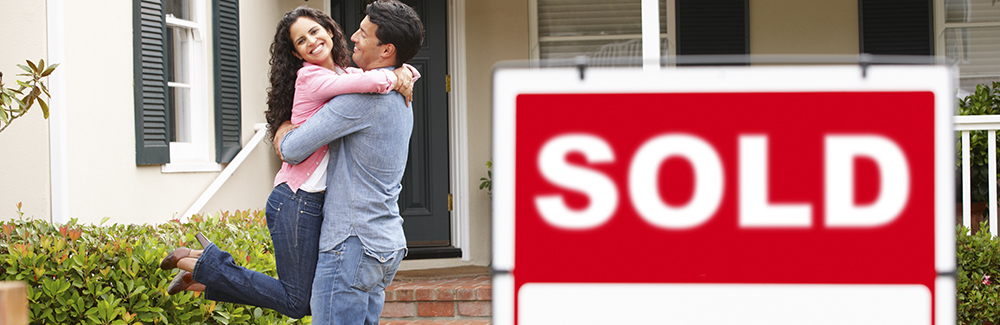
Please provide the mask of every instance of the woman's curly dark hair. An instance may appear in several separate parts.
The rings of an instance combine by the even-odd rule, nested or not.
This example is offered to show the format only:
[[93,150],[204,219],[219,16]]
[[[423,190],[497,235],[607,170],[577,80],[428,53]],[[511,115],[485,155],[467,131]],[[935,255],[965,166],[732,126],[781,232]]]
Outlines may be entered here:
[[277,26],[273,41],[270,47],[270,70],[269,74],[270,86],[267,90],[267,101],[268,109],[264,112],[269,126],[268,138],[273,141],[274,131],[285,121],[290,120],[297,72],[302,66],[304,61],[295,56],[296,51],[290,35],[290,27],[299,17],[305,17],[315,21],[325,28],[331,35],[332,42],[331,47],[331,55],[335,64],[346,68],[349,64],[349,52],[345,39],[345,35],[337,23],[329,16],[321,11],[307,7],[302,6],[285,14]]

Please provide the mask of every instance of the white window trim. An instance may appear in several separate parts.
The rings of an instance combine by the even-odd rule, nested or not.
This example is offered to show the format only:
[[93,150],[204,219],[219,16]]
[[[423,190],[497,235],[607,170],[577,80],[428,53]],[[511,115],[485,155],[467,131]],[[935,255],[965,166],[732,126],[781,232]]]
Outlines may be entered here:
[[[165,19],[165,24],[170,25],[190,28],[196,30],[202,30],[203,28],[202,23],[204,19],[202,19],[196,15],[195,16],[196,21],[190,21],[176,18],[171,15],[167,15]],[[193,5],[199,0],[191,0]],[[201,41],[203,39],[198,37],[197,41]]]
[[[945,38],[947,29],[960,28],[972,28],[995,27],[1000,27],[1000,21],[996,22],[962,22],[948,23],[946,20],[946,13],[945,0],[934,0],[934,7],[935,45],[935,56],[946,60],[946,40]],[[988,76],[974,75],[975,76],[966,76],[966,78],[996,77],[1000,77],[1000,75],[996,76]],[[958,78],[962,78],[959,74]]]
[[190,131],[191,142],[170,142],[170,162],[161,166],[161,173],[196,172],[217,172],[222,170],[221,165],[211,160],[210,139],[210,113],[208,101],[208,57],[206,30],[206,4],[204,0],[190,0],[192,20],[188,21],[170,16],[166,17],[166,24],[176,26],[189,28],[192,32],[192,41],[185,56],[187,62],[192,63],[186,80],[191,80],[189,84],[170,83],[170,86],[178,86],[190,89],[190,98],[188,119],[186,123]]
[[465,13],[465,0],[450,0],[447,7],[448,31],[449,69],[451,76],[452,87],[449,93],[449,152],[451,181],[450,185],[453,197],[453,208],[450,215],[452,227],[451,231],[452,245],[461,249],[463,261],[471,261],[470,198],[470,182],[468,153],[467,88],[466,76]]
[[[538,0],[529,0],[529,10],[528,14],[529,26],[529,55],[531,67],[537,67],[540,59],[540,42],[559,41],[600,40],[602,39],[615,40],[643,39],[643,34],[619,35],[599,35],[577,36],[540,36],[538,25]],[[676,47],[675,40],[676,30],[675,7],[675,0],[665,0],[666,12],[666,19],[667,33],[659,33],[659,38],[666,38],[668,41],[668,47],[667,52],[668,58],[676,57]],[[651,0],[642,0],[644,7],[658,7],[660,0],[652,0],[656,6],[647,3]],[[675,60],[668,60],[668,66],[676,65]],[[654,23],[656,27],[650,30],[659,30],[659,24],[658,20]],[[647,23],[643,22],[643,31],[647,31]],[[657,42],[656,49],[656,54],[661,51]],[[644,46],[644,56],[651,55],[647,51]],[[656,17],[658,17],[658,9],[656,11]],[[644,57],[644,61],[649,60]]]

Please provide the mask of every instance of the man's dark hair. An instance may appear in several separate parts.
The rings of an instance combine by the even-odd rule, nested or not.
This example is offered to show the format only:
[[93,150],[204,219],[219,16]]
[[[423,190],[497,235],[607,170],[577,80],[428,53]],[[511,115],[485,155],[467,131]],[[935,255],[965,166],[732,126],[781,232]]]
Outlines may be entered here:
[[424,31],[422,23],[416,12],[410,7],[396,0],[377,0],[367,6],[366,11],[370,22],[378,26],[375,33],[381,44],[393,44],[396,50],[396,58],[395,67],[399,67],[414,57],[419,50],[424,38]]

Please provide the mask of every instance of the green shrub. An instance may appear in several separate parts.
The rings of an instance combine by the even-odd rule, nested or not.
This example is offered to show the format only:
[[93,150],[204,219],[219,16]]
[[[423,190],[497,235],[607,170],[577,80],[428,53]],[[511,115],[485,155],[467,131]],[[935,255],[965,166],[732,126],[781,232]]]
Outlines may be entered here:
[[15,220],[0,222],[0,261],[3,268],[0,281],[22,281],[27,284],[31,324],[271,324],[310,323],[308,316],[302,320],[291,319],[269,309],[207,300],[194,291],[167,296],[166,289],[176,271],[159,270],[159,261],[177,246],[200,248],[193,236],[200,231],[218,245],[232,254],[237,264],[276,277],[273,253],[263,211],[238,211],[209,216],[195,216],[187,224],[175,220],[161,225],[102,225],[84,225],[72,220],[63,226],[19,217]]
[[969,236],[969,228],[962,226],[958,226],[956,249],[958,264],[957,303],[958,301],[958,324],[982,324],[983,320],[997,323],[1000,319],[1000,239],[991,237],[987,224],[982,222],[978,233]]

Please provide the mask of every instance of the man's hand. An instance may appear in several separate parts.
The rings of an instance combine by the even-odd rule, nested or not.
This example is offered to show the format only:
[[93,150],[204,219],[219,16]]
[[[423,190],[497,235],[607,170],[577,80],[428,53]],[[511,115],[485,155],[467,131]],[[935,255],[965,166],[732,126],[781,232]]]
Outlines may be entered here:
[[405,66],[398,68],[394,69],[393,72],[397,77],[396,83],[393,85],[393,89],[403,95],[406,101],[407,107],[409,107],[412,100],[412,93],[413,83],[412,79],[413,75],[411,71],[406,67]]
[[275,149],[277,156],[284,161],[281,153],[280,146],[282,140],[285,135],[290,131],[298,127],[299,126],[294,125],[289,121],[284,121],[278,128],[274,133],[273,145]]

